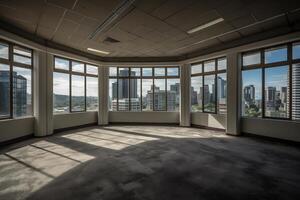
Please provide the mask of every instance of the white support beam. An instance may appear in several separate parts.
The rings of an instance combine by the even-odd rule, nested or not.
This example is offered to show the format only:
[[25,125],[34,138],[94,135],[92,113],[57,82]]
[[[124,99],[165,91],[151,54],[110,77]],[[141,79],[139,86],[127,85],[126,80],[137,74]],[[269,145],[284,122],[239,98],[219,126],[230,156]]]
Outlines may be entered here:
[[240,81],[240,70],[241,66],[239,57],[239,53],[233,52],[228,54],[227,55],[227,107],[227,124],[226,133],[230,135],[240,135],[240,99],[240,87],[239,89]]
[[180,126],[189,126],[191,125],[190,108],[190,64],[185,64],[180,66],[181,69],[180,72],[181,97],[180,104]]
[[109,112],[108,107],[109,89],[109,77],[108,79],[109,73],[109,68],[107,67],[99,67],[98,71],[99,76],[98,81],[98,91],[99,89],[98,96],[99,101],[98,114],[98,125],[107,125],[108,123],[108,116]]

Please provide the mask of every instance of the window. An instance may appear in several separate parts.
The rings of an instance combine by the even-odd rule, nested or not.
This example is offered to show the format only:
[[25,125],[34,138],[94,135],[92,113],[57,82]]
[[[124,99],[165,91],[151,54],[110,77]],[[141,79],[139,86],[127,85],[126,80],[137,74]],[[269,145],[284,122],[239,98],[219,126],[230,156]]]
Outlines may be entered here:
[[85,111],[85,77],[80,75],[72,75],[71,78],[71,99],[71,111],[77,112],[80,111]]
[[212,113],[227,114],[227,77],[226,73],[227,65],[227,60],[225,57],[207,61],[205,61],[200,63],[192,64],[191,69],[191,112],[203,112]]
[[259,64],[261,63],[261,52],[256,52],[254,53],[247,53],[243,55],[243,60],[242,58],[243,64],[243,66],[247,66]]
[[262,70],[260,69],[251,69],[253,70],[248,70],[242,71],[242,116],[251,117],[261,117],[262,115]]
[[91,77],[87,76],[86,79],[86,107],[87,111],[97,111],[98,109],[98,78],[96,77]]
[[[300,120],[300,110],[299,85],[299,58],[298,60],[299,50],[298,43],[290,43],[272,48],[259,50],[257,54],[263,54],[262,61],[251,65],[251,67],[243,64],[242,69],[242,116],[249,117],[257,117],[268,118],[283,119]],[[243,60],[249,55],[247,53],[243,55]]]
[[299,59],[300,59],[300,43],[294,43],[292,48],[294,49],[292,49],[293,53],[292,52],[293,56],[292,54],[294,60]]
[[212,113],[216,112],[216,106],[215,89],[215,75],[207,75],[205,76],[204,77],[203,93],[204,111],[207,112],[212,112]]
[[9,53],[9,45],[4,43],[0,43],[0,58],[7,59],[8,59]]
[[69,74],[63,73],[54,72],[53,75],[53,99],[54,113],[65,113],[69,112],[70,101],[69,96],[70,98],[69,90],[70,92],[70,85],[69,87],[70,79],[69,81],[70,77]]
[[98,111],[98,67],[93,65],[88,64],[72,60],[58,57],[54,57],[54,61],[53,86],[53,112],[56,113],[81,112],[88,111]]
[[[109,96],[109,107],[111,111],[178,111],[180,96],[179,68],[177,67],[139,67],[126,68],[122,67],[110,67]],[[115,73],[117,70],[118,74]]]
[[263,63],[267,64],[279,62],[287,61],[287,47],[285,46],[283,47],[278,47],[265,50],[265,62]]
[[289,103],[288,98],[289,97],[288,82],[289,71],[288,66],[281,66],[279,67],[266,68],[265,71],[265,89],[264,87],[265,95],[265,116],[269,117],[282,118],[288,118],[288,107]]
[[[33,111],[32,98],[33,98],[32,91],[32,50],[9,43],[1,42],[0,45],[0,119],[9,118],[15,118],[28,116],[32,116]],[[12,52],[10,56],[10,52]]]

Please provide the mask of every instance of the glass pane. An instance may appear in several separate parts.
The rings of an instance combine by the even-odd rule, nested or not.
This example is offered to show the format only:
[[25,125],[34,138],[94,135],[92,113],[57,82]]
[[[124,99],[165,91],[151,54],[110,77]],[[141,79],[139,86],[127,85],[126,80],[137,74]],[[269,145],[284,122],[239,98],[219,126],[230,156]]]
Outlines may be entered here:
[[59,58],[55,58],[55,68],[58,69],[69,70],[69,60]]
[[267,68],[265,70],[265,116],[269,117],[282,118],[289,118],[289,86],[288,88],[289,82],[289,71],[288,66],[283,66],[279,67]]
[[242,74],[242,116],[251,117],[261,117],[262,113],[261,108],[262,110],[262,69],[254,69],[256,70],[251,70],[243,71]]
[[141,109],[141,79],[131,79],[130,82],[130,95],[131,107],[131,111],[140,111]]
[[10,115],[10,70],[9,66],[4,64],[0,64],[0,118],[7,117],[11,116]]
[[112,111],[117,111],[117,79],[109,79],[109,110]]
[[194,112],[202,112],[202,93],[203,89],[202,82],[202,76],[198,76],[196,77],[191,77],[191,111]]
[[285,61],[287,60],[287,47],[285,46],[283,47],[279,47],[266,50],[265,51],[265,63],[267,63],[265,64],[278,62]]
[[71,87],[72,85],[71,99],[72,111],[84,111],[85,109],[85,85],[84,76],[74,75],[72,75],[72,79]]
[[[129,109],[129,79],[125,79],[123,78],[118,80],[118,110],[121,111],[128,111]],[[125,70],[127,70],[126,68]],[[128,71],[127,72],[128,74]]]
[[300,120],[300,64],[294,64],[292,68],[292,78],[293,76],[292,83],[292,90],[293,88],[292,95],[292,119],[295,120]]
[[109,76],[113,76],[116,77],[117,75],[117,67],[109,67]]
[[154,75],[157,76],[165,76],[165,68],[154,68]]
[[88,77],[87,75],[86,80],[86,101],[87,111],[97,111],[98,109],[98,78],[94,77]]
[[28,49],[17,46],[14,46],[13,49],[13,53],[14,53],[25,56],[26,57],[32,57],[32,51]]
[[177,67],[173,67],[175,68],[167,68],[167,76],[179,76],[179,68]]
[[53,109],[54,113],[65,113],[69,112],[69,74],[54,72],[53,75]]
[[97,66],[89,65],[87,63],[86,68],[86,73],[89,74],[98,75],[98,67]]
[[142,70],[143,74],[141,74],[145,77],[153,76],[152,75],[152,68],[142,68]]
[[13,69],[13,112],[14,110],[13,117],[31,116],[32,114],[32,84],[31,79],[32,81],[32,71],[29,69],[17,67],[14,66]]
[[165,79],[154,79],[154,111],[165,111],[166,109],[166,90]]
[[141,75],[141,69],[139,68],[131,68],[131,76],[133,77],[137,77]]
[[293,45],[293,59],[300,59],[300,43],[296,43],[294,44]]
[[9,55],[8,57],[9,52],[8,54],[9,51],[9,48],[7,44],[1,43],[0,44],[0,58],[7,59],[8,59]]
[[204,76],[203,97],[204,105],[204,111],[207,112],[216,112],[215,108],[216,104],[215,99],[215,75],[207,75],[209,76]]
[[84,64],[80,62],[72,61],[72,71],[75,72],[79,72],[84,73]]
[[208,72],[215,71],[215,60],[210,61],[204,62],[204,72]]
[[220,58],[222,59],[218,59],[218,70],[226,70],[227,68],[227,59],[225,58]]
[[153,91],[152,93],[153,85],[153,80],[151,79],[142,79],[142,107],[143,111],[149,111],[153,110],[153,103],[152,105],[153,99]]
[[180,79],[167,79],[167,110],[170,111],[179,111],[180,99]]
[[260,52],[256,52],[254,53],[248,53],[243,55],[243,66],[253,65],[257,64],[261,64],[261,56]]
[[218,102],[217,103],[218,113],[221,114],[226,114],[227,112],[227,101],[226,103],[227,95],[227,78],[226,73],[221,73],[223,74],[218,74],[217,79],[217,98]]
[[202,64],[200,63],[201,64],[192,65],[191,68],[191,74],[203,73],[202,72]]
[[129,75],[129,68],[119,68],[119,77],[128,77]]
[[17,55],[13,55],[13,58],[14,62],[25,64],[29,65],[33,64],[31,62],[31,58],[26,57]]

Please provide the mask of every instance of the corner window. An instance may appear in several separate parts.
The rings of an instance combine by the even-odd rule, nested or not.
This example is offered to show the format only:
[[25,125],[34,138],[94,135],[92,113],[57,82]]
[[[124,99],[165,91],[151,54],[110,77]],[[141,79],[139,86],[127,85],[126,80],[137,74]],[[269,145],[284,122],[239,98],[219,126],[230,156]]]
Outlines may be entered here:
[[211,60],[193,64],[191,66],[191,112],[201,112],[212,113],[227,114],[227,78],[226,74],[227,64],[227,59],[223,57],[224,58],[219,58]]

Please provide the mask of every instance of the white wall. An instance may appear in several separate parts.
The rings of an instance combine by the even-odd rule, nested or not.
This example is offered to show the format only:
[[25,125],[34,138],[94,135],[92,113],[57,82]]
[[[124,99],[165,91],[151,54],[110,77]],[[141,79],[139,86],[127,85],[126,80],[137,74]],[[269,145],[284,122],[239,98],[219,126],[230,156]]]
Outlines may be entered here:
[[218,114],[202,113],[198,112],[196,113],[191,113],[191,121],[192,125],[196,125],[201,126],[215,128],[222,129],[226,129],[226,117],[227,116]]
[[270,137],[296,141],[300,142],[300,122],[290,121],[280,120],[268,119],[246,118],[242,118],[242,132],[265,136]]
[[179,112],[109,112],[109,122],[116,123],[143,123],[170,123],[179,124]]
[[76,113],[58,114],[54,115],[54,122],[53,124],[54,130],[66,128],[73,127],[90,124],[95,123],[97,123],[98,119],[98,115],[97,112],[83,112],[81,113]]
[[0,121],[0,142],[2,142],[18,138],[29,135],[32,135],[34,132],[34,117],[27,117],[25,118],[1,120]]

